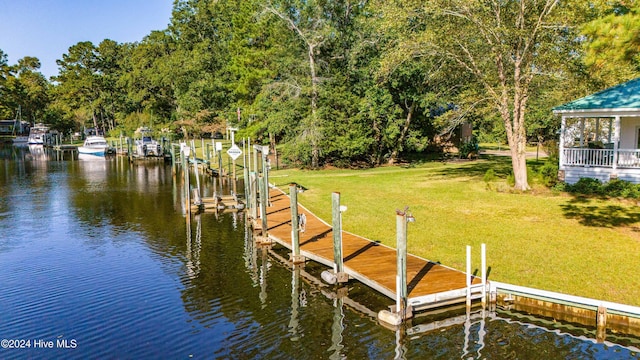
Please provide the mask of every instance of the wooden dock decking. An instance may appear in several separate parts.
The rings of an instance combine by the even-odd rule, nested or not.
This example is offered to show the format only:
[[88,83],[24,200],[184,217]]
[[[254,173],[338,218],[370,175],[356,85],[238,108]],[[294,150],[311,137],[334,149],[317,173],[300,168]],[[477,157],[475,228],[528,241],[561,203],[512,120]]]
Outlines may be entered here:
[[[413,255],[407,254],[407,281],[408,303],[414,310],[419,310],[466,302],[467,282],[465,273]],[[369,286],[392,299],[396,299],[397,250],[351,233],[342,231],[344,270],[349,276]],[[298,213],[306,216],[305,232],[300,232],[300,252],[302,256],[330,267],[334,265],[333,236],[332,226],[326,223],[302,206],[298,204]],[[267,232],[270,239],[290,249],[292,245],[291,209],[289,196],[279,189],[271,187],[269,194],[271,206],[267,207]],[[481,279],[474,276],[472,280],[472,298],[479,298],[481,294]]]

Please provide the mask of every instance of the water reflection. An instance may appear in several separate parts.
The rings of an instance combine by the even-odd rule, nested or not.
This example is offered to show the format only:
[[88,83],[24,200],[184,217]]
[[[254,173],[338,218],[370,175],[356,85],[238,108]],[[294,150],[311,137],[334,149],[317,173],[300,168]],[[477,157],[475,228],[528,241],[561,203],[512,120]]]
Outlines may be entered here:
[[[579,328],[502,311],[454,310],[437,314],[421,314],[404,328],[389,330],[377,324],[377,312],[393,302],[354,281],[339,289],[320,282],[322,266],[309,262],[303,266],[291,266],[287,249],[257,246],[242,214],[205,213],[183,216],[184,194],[180,176],[174,176],[169,165],[132,163],[117,157],[94,163],[76,159],[37,161],[28,157],[30,149],[0,148],[0,279],[2,316],[0,334],[7,337],[29,336],[54,341],[59,336],[77,339],[80,345],[73,353],[60,350],[49,352],[0,350],[0,358],[252,358],[371,358],[375,359],[526,358],[638,358],[638,339],[609,334],[604,344],[595,343],[592,329]],[[200,177],[203,194],[212,180]]]

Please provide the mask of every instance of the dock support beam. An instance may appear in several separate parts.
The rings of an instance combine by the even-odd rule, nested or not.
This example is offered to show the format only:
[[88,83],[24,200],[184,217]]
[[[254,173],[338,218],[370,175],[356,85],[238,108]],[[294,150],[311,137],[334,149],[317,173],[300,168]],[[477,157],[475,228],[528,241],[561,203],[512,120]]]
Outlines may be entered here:
[[487,277],[486,254],[486,244],[482,242],[481,247],[481,266],[482,288],[482,304],[483,310],[486,306],[487,302]]
[[603,343],[606,337],[607,315],[607,307],[600,305],[597,310],[596,325],[596,341],[599,343]]
[[267,238],[267,226],[268,228],[266,210],[268,198],[268,187],[265,187],[264,179],[264,175],[261,175],[258,179],[259,187],[260,187],[259,191],[260,199],[260,214],[262,231],[261,232],[263,237]]
[[408,210],[407,206],[404,211],[396,210],[397,256],[396,294],[396,305],[392,307],[391,311],[383,310],[379,312],[378,317],[380,321],[392,326],[398,326],[402,324],[404,320],[411,318],[413,315],[413,308],[407,305],[408,300],[407,281],[407,270],[406,266],[407,258],[407,223],[416,221]]
[[406,212],[400,211],[396,211],[397,237],[397,266],[396,291],[397,295],[396,300],[396,311],[399,313],[403,313],[406,307],[407,301],[407,276],[406,272],[407,248],[407,223]]
[[190,180],[188,164],[188,159],[190,152],[190,150],[187,144],[183,144],[181,149],[182,159],[182,164],[184,176],[185,188],[185,208],[187,216],[190,217],[191,213],[191,207],[190,184]]
[[471,265],[471,246],[467,245],[466,248],[466,300],[466,304],[467,308],[470,308],[471,304],[471,286],[472,282]]
[[289,185],[290,201],[291,214],[292,236],[292,248],[291,261],[295,264],[302,263],[306,262],[305,261],[304,257],[300,255],[299,231],[298,226],[298,212],[297,189],[297,184],[293,183]]
[[250,201],[249,180],[249,170],[247,166],[246,142],[243,138],[243,177],[245,202],[247,207],[250,207]]
[[340,205],[340,193],[335,191],[332,195],[332,217],[334,258],[334,274],[338,283],[348,282],[348,276],[344,271],[342,241],[342,212],[347,208]]

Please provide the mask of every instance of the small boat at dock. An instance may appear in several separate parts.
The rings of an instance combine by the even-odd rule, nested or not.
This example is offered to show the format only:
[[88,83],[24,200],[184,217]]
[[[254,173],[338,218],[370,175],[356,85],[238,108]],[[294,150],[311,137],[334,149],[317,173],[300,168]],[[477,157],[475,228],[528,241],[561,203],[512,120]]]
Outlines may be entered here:
[[79,154],[84,154],[98,156],[103,156],[114,153],[114,149],[109,146],[105,138],[101,136],[90,136],[85,139],[84,145],[78,147]]
[[163,152],[162,147],[160,143],[152,137],[152,130],[147,127],[141,127],[135,132],[140,134],[141,138],[135,141],[135,146],[134,150],[136,157],[140,158],[155,157],[163,157]]
[[49,130],[49,127],[42,124],[35,124],[30,130],[28,138],[28,144],[31,145],[44,145],[45,135]]

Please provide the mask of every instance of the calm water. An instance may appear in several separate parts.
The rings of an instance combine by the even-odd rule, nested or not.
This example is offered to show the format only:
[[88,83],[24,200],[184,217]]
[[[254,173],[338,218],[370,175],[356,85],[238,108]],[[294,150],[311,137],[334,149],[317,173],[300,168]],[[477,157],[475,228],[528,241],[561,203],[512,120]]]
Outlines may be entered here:
[[391,331],[378,324],[373,314],[389,305],[390,301],[357,284],[349,284],[349,298],[340,298],[334,290],[315,281],[322,269],[312,264],[293,271],[278,259],[287,256],[285,250],[256,248],[244,228],[243,216],[200,214],[188,223],[184,213],[181,186],[174,183],[170,167],[161,164],[131,165],[120,159],[90,160],[33,149],[0,146],[0,339],[11,339],[10,346],[23,348],[0,348],[1,359],[85,359],[89,358],[150,359],[339,359],[343,358],[360,359],[461,359],[621,359],[638,358],[639,339],[617,337],[604,344],[595,344],[594,331],[565,324],[550,326],[548,321],[502,311],[495,313],[475,311],[468,316],[464,311],[419,317],[404,331]]

